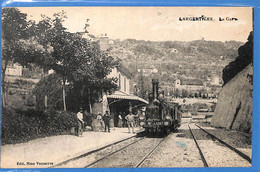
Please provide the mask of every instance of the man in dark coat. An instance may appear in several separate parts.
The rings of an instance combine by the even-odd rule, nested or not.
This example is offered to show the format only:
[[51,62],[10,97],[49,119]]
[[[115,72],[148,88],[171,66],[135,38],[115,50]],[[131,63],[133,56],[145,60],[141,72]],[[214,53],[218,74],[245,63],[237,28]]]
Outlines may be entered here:
[[110,132],[110,129],[109,122],[111,118],[108,112],[107,110],[103,117],[103,120],[105,124],[105,132],[106,132],[108,128],[108,132]]

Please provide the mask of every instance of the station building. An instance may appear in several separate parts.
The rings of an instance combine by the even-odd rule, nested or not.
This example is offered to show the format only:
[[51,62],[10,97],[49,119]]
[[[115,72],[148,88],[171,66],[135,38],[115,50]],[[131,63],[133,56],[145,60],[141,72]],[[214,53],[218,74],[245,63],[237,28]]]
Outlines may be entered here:
[[106,77],[111,78],[113,77],[118,79],[117,86],[118,84],[118,90],[111,94],[106,93],[102,91],[102,97],[100,102],[94,103],[92,113],[95,114],[103,114],[107,111],[109,111],[113,120],[114,126],[117,126],[118,122],[118,116],[120,113],[122,117],[126,116],[129,112],[134,112],[135,114],[136,110],[140,109],[144,106],[149,103],[149,102],[133,94],[133,84],[131,80],[133,76],[130,72],[127,71],[127,69],[121,66],[120,66],[113,68],[111,72],[111,73]]

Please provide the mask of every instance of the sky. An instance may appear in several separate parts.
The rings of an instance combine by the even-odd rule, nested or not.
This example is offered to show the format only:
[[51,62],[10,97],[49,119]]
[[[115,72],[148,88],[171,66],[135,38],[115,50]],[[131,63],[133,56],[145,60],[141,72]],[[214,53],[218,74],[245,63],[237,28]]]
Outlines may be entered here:
[[[68,18],[67,18],[63,25],[71,32],[82,32],[86,22],[86,19],[89,19],[88,24],[90,25],[88,29],[89,33],[98,36],[106,33],[110,39],[131,39],[157,41],[189,41],[201,39],[219,41],[228,41],[232,40],[246,42],[249,34],[253,29],[252,7],[19,7],[20,12],[27,13],[29,19],[37,21],[41,20],[41,14],[51,17],[55,13],[65,11]],[[214,21],[180,21],[178,17],[200,17],[203,15],[207,17],[211,17]],[[237,18],[237,20],[227,21],[227,17],[232,18]],[[224,21],[219,21],[220,16]]]

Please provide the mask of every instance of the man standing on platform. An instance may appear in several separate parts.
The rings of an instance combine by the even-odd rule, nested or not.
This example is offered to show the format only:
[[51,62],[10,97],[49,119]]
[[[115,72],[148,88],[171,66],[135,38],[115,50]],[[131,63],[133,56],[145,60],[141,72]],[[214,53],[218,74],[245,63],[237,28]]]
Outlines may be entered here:
[[128,127],[128,131],[130,134],[130,126],[132,128],[132,132],[135,133],[134,131],[134,127],[135,117],[139,117],[138,116],[133,114],[130,112],[125,118],[127,121]]
[[77,114],[78,124],[78,128],[77,133],[79,137],[81,135],[82,137],[83,129],[83,123],[84,125],[83,116],[83,110],[81,107],[80,110]]
[[97,116],[97,120],[98,120],[100,125],[100,129],[98,130],[103,130],[104,128],[102,116],[103,115],[99,113]]
[[110,132],[110,127],[109,122],[111,118],[108,112],[107,110],[103,117],[103,120],[105,124],[105,133],[108,128],[108,132]]
[[122,119],[121,112],[119,112],[118,119],[118,127],[121,128],[123,127],[123,123]]

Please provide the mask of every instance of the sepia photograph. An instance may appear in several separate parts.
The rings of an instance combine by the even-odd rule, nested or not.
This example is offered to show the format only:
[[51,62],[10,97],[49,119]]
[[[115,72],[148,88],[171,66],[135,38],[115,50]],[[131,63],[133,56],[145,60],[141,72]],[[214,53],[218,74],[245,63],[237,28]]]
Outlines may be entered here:
[[253,26],[254,22],[253,7],[74,7],[70,7],[3,7],[1,17],[1,168],[23,169],[38,168],[140,168],[217,167],[252,167],[253,71]]

